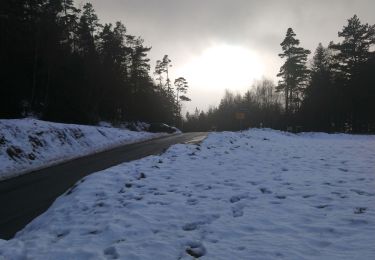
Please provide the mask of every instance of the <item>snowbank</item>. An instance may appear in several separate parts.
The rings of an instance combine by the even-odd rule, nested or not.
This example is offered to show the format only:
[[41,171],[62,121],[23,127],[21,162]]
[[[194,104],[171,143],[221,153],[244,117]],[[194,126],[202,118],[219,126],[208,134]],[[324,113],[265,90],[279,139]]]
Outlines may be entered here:
[[0,120],[0,180],[16,176],[39,168],[44,167],[64,161],[115,147],[121,145],[160,136],[160,134],[155,134],[144,132],[136,132],[124,129],[120,129],[69,124],[65,124],[48,122],[32,119],[14,119],[10,120]]
[[213,133],[200,145],[175,145],[164,154],[120,165],[87,177],[68,193],[57,200],[46,213],[36,219],[9,241],[0,241],[0,255],[7,259],[189,259],[196,258],[205,259],[375,259],[375,136],[365,136],[306,134],[297,135],[267,130],[252,130],[240,133]]

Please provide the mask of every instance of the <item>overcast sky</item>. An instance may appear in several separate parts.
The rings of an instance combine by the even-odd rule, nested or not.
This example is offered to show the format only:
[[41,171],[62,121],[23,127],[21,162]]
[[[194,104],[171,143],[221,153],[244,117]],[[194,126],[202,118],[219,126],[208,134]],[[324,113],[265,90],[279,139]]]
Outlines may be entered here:
[[[130,34],[140,36],[145,39],[145,44],[153,47],[150,53],[152,72],[156,61],[162,58],[164,54],[168,54],[173,63],[172,72],[172,78],[184,75],[190,84],[190,96],[193,101],[185,106],[191,111],[197,107],[204,110],[210,105],[217,105],[226,88],[241,92],[250,87],[253,79],[261,74],[276,81],[276,75],[282,62],[278,56],[281,50],[280,43],[283,39],[288,27],[292,27],[300,40],[301,46],[314,51],[320,41],[325,45],[331,40],[338,41],[337,33],[346,23],[347,19],[357,14],[363,23],[375,24],[375,0],[369,0],[232,0],[91,0],[102,23],[114,22],[120,20],[125,24]],[[253,61],[249,63],[237,63],[247,67],[255,73],[248,72],[250,76],[232,84],[228,84],[220,70],[215,76],[203,65],[196,71],[190,69],[197,64],[210,64],[206,62],[207,57],[218,56],[217,51],[227,51],[239,50],[236,56],[242,56]],[[239,73],[244,73],[244,68],[240,68],[235,64],[226,64],[225,59],[220,66],[232,66],[231,73],[238,69]],[[212,79],[212,86],[197,75],[205,71]],[[215,63],[212,67],[217,63],[218,59],[213,58]],[[227,60],[234,62],[240,59],[235,60]],[[212,52],[208,54],[213,49],[217,50]],[[244,80],[249,81],[244,84]]]

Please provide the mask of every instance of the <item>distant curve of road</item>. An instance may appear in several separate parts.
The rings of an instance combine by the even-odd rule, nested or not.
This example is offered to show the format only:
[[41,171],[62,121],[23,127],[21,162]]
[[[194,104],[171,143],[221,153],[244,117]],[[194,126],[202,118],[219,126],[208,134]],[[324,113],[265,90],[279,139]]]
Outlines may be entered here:
[[60,164],[7,180],[0,182],[0,239],[10,239],[20,230],[32,220],[47,210],[57,197],[64,193],[79,180],[92,173],[103,170],[121,163],[139,159],[154,154],[160,154],[173,144],[180,143],[196,143],[202,141],[208,133],[200,132],[181,134],[158,138],[138,143],[126,145],[110,150],[87,156]]

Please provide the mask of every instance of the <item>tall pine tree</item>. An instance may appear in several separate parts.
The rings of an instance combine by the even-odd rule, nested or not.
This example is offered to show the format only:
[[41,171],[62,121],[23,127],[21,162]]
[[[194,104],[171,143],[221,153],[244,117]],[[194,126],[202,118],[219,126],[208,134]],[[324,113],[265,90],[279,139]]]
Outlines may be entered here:
[[335,51],[336,70],[341,78],[341,90],[344,94],[343,96],[345,107],[341,108],[345,111],[345,116],[344,121],[353,132],[368,131],[368,121],[374,122],[374,112],[368,111],[372,109],[370,105],[375,98],[373,88],[375,69],[372,60],[374,56],[375,36],[375,25],[363,24],[355,14],[337,35],[343,39],[342,43],[331,44],[330,48]]
[[276,90],[284,92],[285,98],[285,111],[288,121],[291,115],[298,111],[300,104],[304,87],[308,78],[308,70],[306,66],[306,62],[308,54],[310,54],[310,51],[303,48],[299,47],[300,41],[294,37],[296,36],[292,28],[288,28],[285,38],[281,44],[283,52],[279,56],[286,59],[285,63],[281,66],[280,71],[277,76],[282,78],[279,82]]
[[302,104],[301,113],[304,120],[304,124],[307,129],[318,131],[328,131],[333,130],[331,125],[334,121],[333,112],[338,103],[337,103],[335,90],[333,82],[333,75],[331,67],[331,62],[332,56],[330,50],[326,48],[320,43],[319,44],[314,55],[311,66],[311,74],[308,86],[307,87],[304,92],[304,99]]

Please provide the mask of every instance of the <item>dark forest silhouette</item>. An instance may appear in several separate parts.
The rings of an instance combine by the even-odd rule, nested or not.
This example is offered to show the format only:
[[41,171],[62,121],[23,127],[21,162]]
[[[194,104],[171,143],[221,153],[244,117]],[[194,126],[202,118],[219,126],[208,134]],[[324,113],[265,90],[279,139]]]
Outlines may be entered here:
[[[158,61],[155,71],[159,81],[155,84],[149,74],[150,66],[147,55],[151,48],[144,46],[142,38],[128,34],[125,26],[121,22],[101,25],[92,5],[88,3],[83,6],[82,10],[76,8],[72,0],[5,0],[0,2],[1,56],[0,83],[1,87],[0,118],[10,118],[26,116],[32,114],[46,120],[92,124],[102,120],[113,121],[132,121],[137,120],[163,122],[174,124],[179,124],[181,120],[180,107],[182,99],[187,96],[177,97],[168,75],[168,68],[171,62],[166,55],[162,61]],[[183,92],[188,88],[185,78]],[[175,83],[180,87],[181,80]]]
[[[169,75],[171,61],[167,55],[157,62],[154,72],[155,80],[150,76],[150,61],[147,56],[151,48],[144,45],[142,38],[128,34],[125,26],[121,22],[101,25],[91,3],[85,4],[82,9],[75,8],[73,0],[2,0],[0,4],[0,28],[1,32],[0,51],[1,66],[0,71],[0,118],[17,118],[33,114],[43,119],[55,121],[94,124],[101,120],[116,122],[141,120],[149,122],[162,122],[182,126],[181,102],[191,100],[185,95],[189,85],[183,77],[176,78],[173,85]],[[196,109],[195,113],[186,115],[184,131],[219,130],[238,130],[245,127],[265,127],[311,131],[342,132],[362,133],[375,131],[375,26],[361,23],[357,16],[353,16],[338,34],[342,42],[331,43],[326,47],[319,43],[310,65],[306,60],[311,51],[302,48],[292,28],[288,29],[285,39],[281,42],[282,52],[279,56],[285,61],[279,72],[280,81],[277,85],[266,79],[255,83],[252,89],[241,95],[235,95],[228,91],[222,99],[220,105],[205,112]],[[240,111],[246,117],[240,122],[234,115]]]

